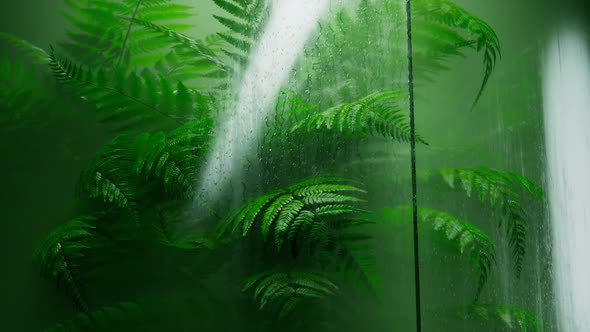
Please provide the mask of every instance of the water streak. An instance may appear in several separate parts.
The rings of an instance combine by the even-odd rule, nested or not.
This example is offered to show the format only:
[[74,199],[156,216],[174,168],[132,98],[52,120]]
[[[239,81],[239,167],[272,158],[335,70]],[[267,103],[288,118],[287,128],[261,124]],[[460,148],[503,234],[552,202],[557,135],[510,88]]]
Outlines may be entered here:
[[545,130],[548,163],[550,208],[553,232],[553,261],[555,280],[556,301],[560,331],[567,332],[590,331],[590,262],[588,258],[590,251],[590,55],[584,34],[574,25],[568,25],[561,28],[559,32],[553,39],[546,55],[544,85]]
[[275,0],[272,5],[271,15],[257,47],[253,54],[240,86],[237,106],[235,110],[222,125],[213,148],[201,177],[199,197],[204,204],[216,202],[232,180],[239,177],[242,172],[246,157],[258,141],[266,117],[272,109],[282,84],[287,80],[296,61],[301,54],[307,41],[317,26],[319,20],[328,9],[329,0]]

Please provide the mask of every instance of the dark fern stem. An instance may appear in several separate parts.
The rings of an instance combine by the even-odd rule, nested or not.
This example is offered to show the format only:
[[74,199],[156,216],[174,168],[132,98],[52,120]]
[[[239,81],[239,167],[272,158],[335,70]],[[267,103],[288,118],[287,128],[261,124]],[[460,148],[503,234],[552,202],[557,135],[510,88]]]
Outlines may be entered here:
[[123,43],[121,51],[115,67],[115,71],[118,70],[124,56],[130,33],[136,17],[138,13],[140,7],[142,3],[142,0],[139,0],[136,6],[128,27]]

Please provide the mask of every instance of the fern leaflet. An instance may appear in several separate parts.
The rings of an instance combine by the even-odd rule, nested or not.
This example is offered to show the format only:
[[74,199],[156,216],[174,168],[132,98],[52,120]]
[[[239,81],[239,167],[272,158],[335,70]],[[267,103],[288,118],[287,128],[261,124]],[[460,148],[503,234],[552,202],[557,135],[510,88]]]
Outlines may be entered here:
[[517,276],[521,273],[526,247],[526,219],[527,213],[519,202],[521,196],[515,191],[519,188],[526,193],[538,199],[544,197],[542,188],[529,179],[516,173],[487,167],[473,168],[441,169],[440,173],[446,182],[451,188],[456,188],[456,181],[469,198],[474,192],[482,203],[489,204],[492,209],[498,209],[501,214],[500,227],[506,222],[506,231],[513,254]]
[[483,319],[487,321],[494,320],[504,323],[507,328],[518,331],[527,332],[544,331],[542,321],[529,311],[520,307],[489,303],[478,303],[468,306],[463,315],[465,319]]
[[[342,133],[358,133],[366,135],[379,135],[405,143],[410,141],[410,128],[407,116],[403,114],[402,110],[399,106],[402,95],[393,91],[387,92],[379,92],[371,94],[352,103],[348,103],[333,107],[325,111],[311,115],[296,125],[290,130],[293,132],[301,128],[303,128],[308,131],[320,129],[334,130]],[[418,134],[417,141],[424,144],[427,144]]]
[[310,301],[319,300],[336,295],[338,291],[338,287],[323,276],[314,272],[297,270],[286,272],[279,272],[269,271],[255,275],[248,279],[245,283],[242,291],[254,290],[254,300],[258,302],[259,310],[266,310],[277,313],[280,318],[285,318],[292,314],[294,310]]

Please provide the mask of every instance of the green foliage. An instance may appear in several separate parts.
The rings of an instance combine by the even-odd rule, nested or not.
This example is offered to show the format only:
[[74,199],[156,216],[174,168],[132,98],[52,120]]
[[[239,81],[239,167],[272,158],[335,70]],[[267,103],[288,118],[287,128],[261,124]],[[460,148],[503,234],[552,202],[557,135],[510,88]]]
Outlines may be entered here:
[[[359,99],[375,91],[385,91],[395,87],[402,87],[398,77],[405,71],[407,52],[405,42],[405,9],[402,3],[385,0],[361,0],[351,14],[347,8],[338,9],[331,17],[321,24],[320,30],[315,39],[306,50],[305,57],[297,82],[303,82],[298,90],[303,94],[309,94],[312,102],[319,104],[322,108]],[[496,61],[500,56],[500,43],[494,31],[487,23],[447,0],[420,0],[413,3],[413,23],[415,70],[417,79],[428,78],[446,68],[445,63],[449,59],[465,56],[464,49],[472,49],[483,54],[484,64],[484,78],[475,101],[479,100],[495,67]]]
[[[378,135],[398,141],[406,143],[410,141],[411,136],[408,116],[403,113],[400,102],[404,95],[393,91],[387,92],[379,92],[373,93],[354,102],[336,106],[322,112],[313,114],[296,125],[290,130],[295,131],[302,128],[308,131],[320,129],[335,130],[341,133],[353,133],[358,136],[369,135]],[[427,144],[418,134],[417,141],[424,144]]]
[[263,273],[257,274],[248,279],[245,283],[242,290],[246,291],[253,289],[254,299],[258,304],[259,310],[265,310],[276,313],[279,318],[286,318],[302,305],[308,305],[310,301],[323,299],[337,294],[339,287],[323,276],[313,271],[293,270],[294,271],[282,272],[268,271]]
[[[437,58],[444,56],[460,55],[458,48],[469,47],[483,53],[484,77],[473,105],[477,103],[481,96],[494,69],[497,60],[501,55],[501,49],[499,40],[495,32],[486,22],[470,13],[459,6],[447,0],[422,0],[416,1],[414,15],[420,18],[416,22],[419,32],[427,33],[427,45],[435,45],[426,56],[433,56]],[[457,30],[461,30],[469,34],[471,39],[467,39],[456,33]],[[422,19],[426,24],[420,23]],[[416,61],[419,63],[420,58]]]
[[365,191],[351,184],[350,180],[338,178],[312,178],[293,185],[285,189],[272,192],[250,202],[246,204],[222,222],[219,235],[223,235],[229,228],[233,234],[242,226],[241,233],[245,237],[257,220],[264,239],[268,239],[273,230],[275,243],[279,249],[286,243],[299,237],[306,238],[309,233],[314,231],[314,225],[324,219],[339,218],[344,222],[362,211],[353,205],[364,200],[354,195],[365,193]]
[[487,321],[493,320],[502,322],[509,329],[515,331],[529,332],[544,331],[542,322],[532,313],[524,308],[499,304],[491,304],[477,303],[470,305],[465,311],[463,316],[467,319],[483,319]]
[[501,217],[499,225],[503,227],[506,222],[506,234],[513,252],[517,276],[520,276],[524,260],[526,245],[526,221],[527,213],[520,202],[521,196],[516,190],[520,189],[529,195],[540,199],[544,196],[541,188],[531,180],[524,176],[515,173],[488,167],[473,168],[441,169],[440,172],[446,182],[451,188],[455,188],[459,182],[459,188],[465,192],[469,198],[474,192],[483,204],[488,204],[493,209],[499,210]]
[[[184,77],[194,79],[198,78],[227,79],[232,70],[219,59],[215,51],[208,47],[206,43],[198,41],[164,26],[155,24],[151,22],[135,19],[135,24],[139,25],[150,31],[157,33],[163,38],[169,40],[170,44],[174,49],[156,62],[156,67],[160,73],[169,76],[176,71],[183,70],[178,67],[184,67]],[[215,84],[215,82],[206,81],[210,84]],[[179,77],[177,72],[173,77]],[[224,84],[216,87],[223,88]],[[206,89],[211,89],[211,86],[207,86]],[[165,66],[168,68],[161,68]]]
[[153,23],[166,22],[169,27],[178,31],[188,29],[191,25],[176,22],[193,16],[189,12],[191,7],[175,4],[168,0],[142,0],[132,1],[104,0],[88,2],[81,0],[67,0],[68,10],[67,16],[73,28],[68,31],[69,41],[61,45],[75,61],[91,67],[101,66],[110,69],[117,69],[122,65],[130,67],[138,67],[149,66],[167,53],[168,46],[163,39],[159,38],[160,34],[155,33],[136,25],[136,20],[148,21]]
[[88,253],[97,242],[97,235],[94,231],[95,227],[90,224],[97,218],[89,216],[82,216],[72,220],[51,232],[37,247],[34,254],[34,258],[41,271],[42,275],[46,278],[56,282],[58,288],[63,288],[73,301],[78,308],[85,313],[88,313],[88,309],[83,297],[83,274],[85,271],[83,267],[83,261],[86,257]]
[[91,198],[97,198],[118,208],[130,209],[133,213],[137,212],[137,198],[136,190],[137,184],[133,185],[134,180],[132,171],[133,163],[126,154],[125,146],[128,140],[128,136],[119,136],[113,140],[99,152],[97,156],[85,169],[82,173],[78,185],[78,189],[80,193],[85,193]]
[[[424,208],[418,208],[418,219],[422,224],[426,224],[432,227],[434,231],[438,232],[458,250],[460,254],[466,255],[469,259],[474,271],[479,274],[476,295],[476,300],[478,299],[487,281],[492,268],[496,259],[494,242],[489,236],[473,224],[442,211]],[[406,220],[411,220],[412,207],[400,207],[396,209],[404,214]]]
[[[88,278],[112,278],[135,285],[142,277],[157,284],[157,289],[132,289],[130,294],[147,293],[158,296],[190,292],[188,285],[221,277],[213,290],[233,303],[240,292],[229,286],[256,272],[271,269],[246,280],[242,292],[251,292],[263,319],[276,323],[298,311],[353,289],[358,283],[375,293],[379,272],[373,240],[371,213],[359,207],[365,204],[365,190],[355,181],[333,177],[314,177],[248,201],[223,221],[194,205],[195,184],[211,141],[214,114],[230,111],[223,99],[232,97],[227,86],[232,75],[244,69],[268,19],[270,0],[212,0],[225,14],[214,16],[227,30],[199,41],[183,33],[192,26],[181,22],[192,17],[191,8],[168,0],[67,0],[69,22],[68,41],[60,45],[69,57],[58,57],[12,35],[0,33],[0,39],[20,49],[37,64],[44,64],[83,108],[92,108],[125,131],[101,149],[80,175],[78,187],[83,197],[91,199],[83,209],[98,210],[93,216],[78,217],[53,231],[37,247],[34,257],[44,277],[57,283],[83,313],[72,321],[61,323],[48,331],[111,331],[121,328],[161,331],[174,329],[176,309],[159,303],[153,313],[129,302],[89,313]],[[410,139],[405,97],[397,88],[406,64],[404,13],[399,3],[383,0],[361,0],[353,13],[339,7],[319,27],[286,91],[279,99],[275,132],[325,129],[353,137],[380,136],[406,144]],[[485,22],[446,0],[417,0],[415,23],[417,75],[440,71],[449,57],[463,56],[467,47],[483,53],[485,73],[476,101],[480,98],[501,52],[496,34]],[[452,188],[457,180],[468,195],[475,191],[480,199],[503,213],[519,273],[524,259],[525,215],[515,188],[541,198],[542,190],[524,176],[487,168],[442,170],[442,174]],[[486,282],[495,259],[494,244],[488,236],[472,224],[441,211],[420,209],[418,217],[466,255],[479,275],[477,298]],[[11,112],[10,121],[22,121],[24,113],[54,97],[33,70],[4,56],[0,62],[1,101]],[[509,327],[533,326],[534,316],[519,308],[475,303],[470,312],[485,319],[499,317]],[[180,305],[204,331],[220,325],[218,318],[209,326],[200,323],[211,314],[186,302]],[[228,306],[211,307],[230,321]],[[276,136],[266,135],[265,140],[277,140]],[[216,270],[214,277],[207,275],[209,270]],[[208,239],[213,231],[218,238]],[[418,134],[417,141],[427,144]],[[210,225],[219,225],[217,232]]]
[[135,169],[136,174],[148,181],[154,180],[162,184],[166,192],[182,197],[191,197],[196,191],[194,187],[196,181],[195,177],[202,163],[202,158],[206,151],[210,140],[211,123],[207,121],[195,121],[187,125],[178,128],[167,134],[162,132],[153,135],[143,134],[135,138],[134,144],[137,154]]
[[34,68],[17,59],[13,60],[3,55],[0,59],[0,108],[2,111],[0,115],[0,125],[3,129],[29,127],[35,125],[43,125],[48,116],[42,112],[48,109],[47,105],[55,105],[52,99],[55,98],[53,88],[43,77],[36,72]]
[[17,48],[23,52],[29,57],[32,58],[34,63],[39,64],[48,64],[50,60],[50,57],[45,50],[36,46],[25,40],[8,33],[0,32],[0,40],[4,41],[9,44]]
[[377,292],[380,278],[375,268],[375,259],[372,245],[364,242],[372,239],[357,228],[373,223],[366,211],[356,206],[365,201],[358,196],[366,192],[351,180],[331,177],[316,177],[299,182],[281,190],[277,190],[246,203],[223,221],[218,232],[219,236],[236,233],[246,237],[253,228],[259,228],[264,241],[268,241],[269,236],[274,233],[274,243],[279,252],[284,248],[290,248],[290,254],[295,257],[305,253],[326,270],[336,272],[343,282],[352,283],[357,287],[371,293]]
[[207,114],[208,109],[199,109],[204,103],[196,103],[198,93],[188,89],[182,82],[178,82],[175,90],[171,83],[162,77],[157,78],[146,72],[141,75],[131,73],[127,75],[122,71],[118,71],[114,74],[110,74],[101,68],[97,70],[87,69],[73,63],[67,59],[58,59],[52,52],[50,63],[50,67],[57,79],[70,89],[73,94],[92,104],[98,112],[104,113],[104,120],[117,122],[125,126],[136,125],[140,123],[167,120],[177,123],[182,123],[194,120],[200,115]]
[[223,52],[243,67],[247,65],[250,52],[259,37],[266,22],[269,4],[267,0],[213,0],[216,5],[226,13],[226,16],[218,15],[213,15],[217,20],[229,30],[226,32],[219,32],[218,35],[230,45],[234,48]]
[[85,169],[79,180],[79,188],[91,198],[98,198],[119,208],[131,209],[132,212],[137,212],[139,200],[143,199],[144,204],[148,203],[144,197],[150,188],[148,184],[157,183],[168,193],[174,197],[185,198],[193,197],[195,190],[194,185],[197,172],[201,164],[201,159],[207,148],[210,137],[211,123],[205,120],[191,122],[168,133],[160,132],[153,134],[145,133],[132,138],[128,135],[121,135],[112,140]]

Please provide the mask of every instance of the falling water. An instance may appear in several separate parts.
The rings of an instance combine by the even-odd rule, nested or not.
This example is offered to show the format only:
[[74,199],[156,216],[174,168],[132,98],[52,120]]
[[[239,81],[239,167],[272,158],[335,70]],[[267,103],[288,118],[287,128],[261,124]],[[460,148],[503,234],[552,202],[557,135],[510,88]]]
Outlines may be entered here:
[[216,142],[203,172],[200,184],[200,199],[206,203],[214,203],[233,179],[241,175],[246,158],[259,138],[265,118],[271,110],[282,84],[286,81],[298,57],[302,52],[306,42],[315,29],[319,20],[328,9],[329,0],[274,0],[269,21],[251,58],[250,64],[245,73],[239,89],[238,102],[234,111],[222,124],[221,129],[217,134]]
[[590,331],[590,265],[588,257],[590,250],[590,59],[584,34],[574,25],[568,25],[561,28],[553,39],[547,52],[545,66],[544,91],[545,124],[549,181],[549,195],[553,234],[553,252],[555,283],[560,331],[569,332]]

